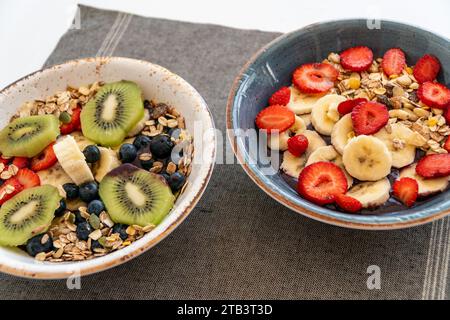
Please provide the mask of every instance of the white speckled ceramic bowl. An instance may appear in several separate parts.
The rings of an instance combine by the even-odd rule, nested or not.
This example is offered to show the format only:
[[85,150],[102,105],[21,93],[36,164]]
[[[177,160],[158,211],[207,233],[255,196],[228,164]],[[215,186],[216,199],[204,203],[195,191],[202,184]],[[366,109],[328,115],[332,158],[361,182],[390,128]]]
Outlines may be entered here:
[[188,185],[184,192],[177,200],[174,207],[168,216],[152,231],[139,240],[127,247],[104,256],[87,261],[60,263],[40,262],[29,256],[20,249],[0,247],[0,271],[22,277],[45,279],[66,278],[74,274],[85,275],[101,271],[123,263],[139,255],[155,245],[175,229],[187,216],[199,200],[206,187],[212,173],[215,160],[215,143],[213,118],[205,102],[198,92],[186,81],[164,68],[149,62],[125,58],[114,57],[110,58],[89,58],[72,61],[30,74],[7,87],[0,92],[0,107],[2,111],[0,122],[0,127],[4,127],[10,118],[21,105],[26,101],[42,98],[53,94],[57,91],[65,89],[67,85],[79,86],[97,81],[111,82],[124,79],[136,82],[143,90],[145,97],[174,106],[185,117],[187,130],[193,131],[193,123],[200,120],[203,124],[202,132],[195,132],[194,139],[202,139],[202,148],[195,152],[201,152],[202,164],[194,163],[188,179]]

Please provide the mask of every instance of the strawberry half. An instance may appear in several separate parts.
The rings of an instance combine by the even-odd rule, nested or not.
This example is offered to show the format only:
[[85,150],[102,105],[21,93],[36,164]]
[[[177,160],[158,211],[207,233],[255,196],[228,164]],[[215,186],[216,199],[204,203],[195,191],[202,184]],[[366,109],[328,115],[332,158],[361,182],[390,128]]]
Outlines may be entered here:
[[345,69],[358,72],[366,70],[372,65],[373,59],[373,53],[371,49],[367,47],[363,46],[359,46],[357,47],[353,47],[348,49],[344,51],[340,54],[340,63]]
[[450,125],[450,106],[448,106],[445,111],[444,114],[444,116],[446,120],[447,125]]
[[4,159],[1,155],[0,158],[0,163],[3,163],[5,166],[9,164],[11,160],[12,159]]
[[336,204],[342,209],[347,212],[354,213],[362,209],[362,205],[360,201],[350,196],[343,194],[337,194],[335,197]]
[[36,172],[42,170],[46,169],[53,166],[57,161],[56,155],[55,154],[53,148],[54,143],[53,143],[48,146],[38,155],[32,158],[31,163],[31,169]]
[[364,102],[368,102],[366,98],[357,98],[355,99],[351,99],[344,101],[340,103],[339,104],[337,108],[338,112],[342,115],[348,114],[348,113],[352,112],[353,108],[359,104]]
[[309,64],[305,64],[296,69],[293,74],[293,84],[301,91],[305,93],[323,93],[329,90],[334,87],[334,83],[339,75],[339,71],[330,64],[324,63],[311,63]]
[[405,54],[401,49],[397,48],[394,48],[390,49],[384,54],[381,66],[383,70],[388,76],[395,75],[400,75],[405,67],[406,65],[406,59]]
[[418,162],[416,166],[416,173],[420,176],[426,178],[432,178],[448,176],[450,173],[450,153],[444,154],[437,154],[427,155],[422,158]]
[[377,132],[386,125],[389,119],[389,115],[387,107],[383,104],[371,101],[367,101],[359,104],[355,106],[351,114],[352,121],[355,133],[358,135],[369,135],[373,134]]
[[27,168],[23,168],[18,171],[15,177],[19,182],[19,183],[23,185],[24,189],[33,188],[31,187],[39,186],[40,184],[40,178],[36,173],[31,170]]
[[284,106],[288,104],[290,100],[290,88],[288,87],[282,87],[271,96],[269,100],[269,105],[284,105]]
[[450,153],[450,137],[447,137],[447,138],[443,146],[443,147],[446,151]]
[[0,186],[0,205],[1,205],[5,202],[10,199],[15,195],[22,191],[24,188],[22,184],[14,177],[12,177],[4,182],[4,184]]
[[418,184],[416,180],[408,177],[405,177],[395,181],[393,185],[393,192],[394,196],[398,198],[402,203],[409,207],[411,207],[415,202],[418,196]]
[[333,203],[337,194],[341,194],[347,192],[347,181],[344,173],[342,169],[333,163],[329,162],[316,162],[304,168],[299,176],[298,185],[298,193],[306,199],[320,205]]
[[430,107],[441,109],[445,109],[446,107],[450,105],[450,89],[443,85],[439,83],[433,82],[425,82],[418,87],[417,95],[421,101],[425,104]]
[[81,108],[78,107],[74,109],[73,108],[71,118],[71,122],[70,122],[66,124],[61,124],[60,126],[60,130],[61,134],[68,134],[74,131],[76,131],[81,129],[81,123],[80,118]]
[[295,114],[285,106],[277,105],[272,105],[262,110],[256,117],[256,124],[258,128],[267,130],[268,133],[272,133],[275,131],[281,132],[285,131],[294,124],[295,120]]
[[288,139],[287,143],[288,145],[288,149],[291,154],[297,157],[300,157],[306,150],[308,148],[309,142],[306,136],[300,134],[292,137]]
[[440,63],[437,57],[432,55],[426,54],[418,60],[416,64],[413,69],[413,74],[416,80],[420,83],[428,82],[435,80],[439,72],[440,68]]
[[12,164],[19,168],[25,168],[29,166],[30,160],[29,158],[23,157],[15,157],[13,160]]

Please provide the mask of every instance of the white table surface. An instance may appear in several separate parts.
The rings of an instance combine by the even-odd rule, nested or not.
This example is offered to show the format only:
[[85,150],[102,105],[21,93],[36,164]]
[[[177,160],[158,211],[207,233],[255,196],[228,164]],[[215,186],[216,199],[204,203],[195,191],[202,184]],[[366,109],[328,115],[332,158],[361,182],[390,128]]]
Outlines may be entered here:
[[401,0],[353,0],[349,1],[315,0],[306,1],[298,0],[228,0],[224,1],[208,0],[77,0],[0,0],[0,88],[27,74],[39,69],[56,45],[58,40],[69,27],[76,11],[76,2],[104,9],[119,10],[146,16],[205,23],[211,23],[240,28],[286,32],[297,29],[314,22],[343,18],[362,17],[391,19],[416,25],[450,38],[450,0]]

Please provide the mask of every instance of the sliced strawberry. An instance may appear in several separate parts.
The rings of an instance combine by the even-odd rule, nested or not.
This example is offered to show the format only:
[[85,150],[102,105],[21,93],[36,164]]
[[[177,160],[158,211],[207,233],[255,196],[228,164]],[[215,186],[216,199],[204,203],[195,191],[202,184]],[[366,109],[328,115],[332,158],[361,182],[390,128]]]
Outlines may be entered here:
[[422,158],[418,162],[416,166],[416,173],[420,176],[426,178],[431,178],[447,176],[450,174],[450,153],[444,154],[437,154],[427,155]]
[[3,182],[5,183],[0,186],[0,205],[1,205],[5,202],[10,199],[15,195],[22,191],[24,188],[22,184],[14,177],[13,177]]
[[339,74],[338,70],[330,64],[324,63],[312,63],[308,64],[305,64],[296,69],[293,74],[293,84],[301,91],[305,93],[324,93],[333,88],[335,82]]
[[416,80],[420,83],[428,82],[435,80],[439,72],[440,68],[440,63],[437,57],[432,55],[426,54],[418,60],[416,64],[413,69],[413,74]]
[[337,108],[339,113],[342,115],[348,114],[348,113],[352,112],[353,108],[357,105],[364,102],[368,102],[366,98],[357,98],[355,99],[351,99],[344,101],[339,104]]
[[445,109],[446,107],[450,105],[450,89],[443,85],[439,83],[433,82],[425,82],[418,87],[417,95],[421,101],[425,104],[430,107],[441,109]]
[[388,110],[384,104],[379,103],[370,101],[358,104],[353,110],[351,114],[354,130],[357,135],[368,135],[373,134],[377,132],[386,125],[389,119],[389,115]]
[[309,142],[308,141],[307,137],[301,134],[292,137],[288,139],[287,143],[288,145],[288,149],[291,154],[297,157],[299,157],[305,152],[308,147]]
[[0,163],[4,163],[2,164],[7,165],[10,163],[11,159],[4,159],[4,158],[0,156]]
[[446,120],[447,125],[450,125],[450,106],[448,106],[445,111],[444,114],[444,116]]
[[406,65],[406,58],[404,53],[401,49],[397,48],[394,48],[390,49],[384,54],[381,66],[385,74],[389,76],[394,75],[400,75],[405,67]]
[[53,148],[54,143],[53,143],[48,146],[38,155],[32,158],[31,163],[31,169],[36,172],[42,170],[46,169],[54,165],[57,161],[56,155],[55,154]]
[[29,158],[23,157],[15,157],[13,160],[12,164],[19,168],[25,168],[29,166],[30,160]]
[[21,184],[22,184],[25,189],[31,188],[40,185],[40,178],[36,173],[31,170],[27,168],[23,168],[18,171],[15,177],[19,182]]
[[71,122],[70,122],[66,124],[61,124],[60,126],[60,130],[61,134],[68,134],[74,131],[80,130],[81,128],[81,123],[80,119],[81,107],[80,109],[79,107],[72,110]]
[[334,203],[336,194],[345,193],[347,189],[347,181],[344,173],[342,169],[333,163],[329,162],[322,162],[324,161],[311,164],[303,169],[299,176],[298,185],[298,191],[301,196],[308,200],[320,205]]
[[262,110],[256,117],[256,124],[258,128],[267,130],[268,133],[272,133],[275,131],[282,132],[286,130],[294,124],[295,120],[295,114],[285,106],[277,105],[272,105]]
[[444,149],[449,153],[450,153],[450,137],[447,137],[447,138],[443,146]]
[[350,196],[343,194],[338,194],[335,196],[335,200],[338,206],[345,211],[352,213],[354,213],[362,209],[362,205],[360,201]]
[[373,53],[371,49],[367,47],[363,46],[359,46],[357,47],[353,47],[348,49],[344,51],[340,54],[340,60],[341,64],[345,69],[358,72],[366,70],[370,67],[373,61]]
[[395,181],[393,185],[393,192],[394,196],[398,198],[402,203],[409,207],[411,207],[415,202],[418,196],[418,184],[416,180],[408,177],[405,177]]
[[282,87],[271,96],[269,100],[269,105],[286,105],[289,103],[290,99],[290,88],[288,87]]

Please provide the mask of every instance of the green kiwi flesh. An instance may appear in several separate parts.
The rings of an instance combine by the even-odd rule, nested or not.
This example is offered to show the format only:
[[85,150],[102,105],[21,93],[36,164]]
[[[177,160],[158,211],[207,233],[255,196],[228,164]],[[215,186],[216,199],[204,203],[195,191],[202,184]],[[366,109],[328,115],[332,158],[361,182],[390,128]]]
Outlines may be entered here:
[[144,110],[141,90],[137,84],[129,81],[121,81],[103,85],[93,98],[83,108],[81,114],[81,125],[83,134],[89,139],[94,141],[101,145],[110,147],[119,145],[124,140],[127,135],[142,118],[144,114]]
[[24,157],[33,157],[37,155],[48,146],[51,142],[55,141],[57,136],[60,134],[59,125],[59,121],[54,115],[39,115],[35,116],[31,116],[15,119],[4,128],[0,133],[0,151],[3,155],[11,157],[13,156]]
[[54,217],[54,213],[58,206],[61,198],[57,189],[53,186],[45,185],[27,189],[21,192],[3,204],[0,209],[0,245],[7,246],[18,246],[26,243],[26,241],[36,235],[47,231]]
[[112,220],[116,223],[121,223],[131,225],[138,225],[143,227],[151,224],[156,225],[167,215],[173,206],[175,198],[170,188],[162,176],[138,168],[130,164],[124,164],[109,172],[102,180],[100,184],[99,191],[100,196]]

